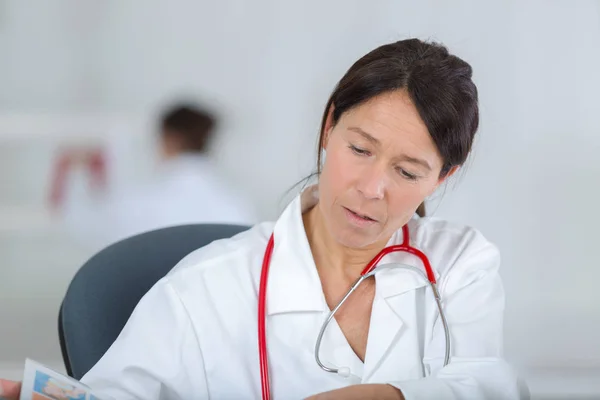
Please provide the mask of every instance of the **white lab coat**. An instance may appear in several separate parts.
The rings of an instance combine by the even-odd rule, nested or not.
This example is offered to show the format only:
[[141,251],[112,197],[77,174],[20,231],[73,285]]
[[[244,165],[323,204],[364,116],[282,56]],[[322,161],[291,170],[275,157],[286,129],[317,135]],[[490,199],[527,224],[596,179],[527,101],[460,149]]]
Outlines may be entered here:
[[[376,275],[376,288],[364,364],[354,353],[334,320],[330,324],[322,341],[321,358],[328,365],[349,367],[354,377],[347,378],[323,371],[314,360],[315,341],[328,309],[303,226],[301,214],[316,202],[310,189],[290,204],[276,223],[263,223],[230,239],[218,241],[194,252],[182,260],[169,275],[157,283],[141,301],[118,339],[94,368],[83,378],[83,382],[105,395],[118,399],[257,399],[261,396],[257,338],[257,297],[262,260],[269,237],[274,230],[275,244],[271,265],[267,299],[267,338],[273,399],[296,399],[357,383],[389,383],[400,389],[407,400],[434,399],[518,399],[517,378],[502,359],[504,292],[498,272],[499,256],[497,249],[478,232],[470,228],[430,218],[410,220],[411,244],[427,253],[437,277],[451,333],[452,355],[450,364],[443,368],[444,334],[432,292],[426,282],[414,272],[401,269],[383,270]],[[395,252],[381,261],[421,266],[414,256]],[[390,244],[402,243],[402,234],[401,230],[390,239]]]
[[180,156],[164,162],[148,182],[131,187],[94,201],[71,201],[67,203],[64,214],[67,228],[80,243],[98,250],[116,241],[139,233],[170,226],[197,223],[224,223],[250,225],[256,222],[253,208],[248,201],[241,196],[239,191],[227,184],[206,156],[189,154]]

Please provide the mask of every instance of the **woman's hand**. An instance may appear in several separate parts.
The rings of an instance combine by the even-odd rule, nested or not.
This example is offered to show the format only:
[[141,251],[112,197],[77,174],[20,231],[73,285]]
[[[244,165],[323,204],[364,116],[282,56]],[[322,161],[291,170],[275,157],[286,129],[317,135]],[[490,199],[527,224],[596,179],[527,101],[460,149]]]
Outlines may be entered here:
[[306,400],[370,400],[405,400],[405,399],[400,390],[388,384],[362,384],[360,385],[355,385],[331,391],[318,394],[310,397]]
[[21,382],[18,382],[0,379],[0,399],[5,400],[3,399],[10,400],[19,400],[21,389]]

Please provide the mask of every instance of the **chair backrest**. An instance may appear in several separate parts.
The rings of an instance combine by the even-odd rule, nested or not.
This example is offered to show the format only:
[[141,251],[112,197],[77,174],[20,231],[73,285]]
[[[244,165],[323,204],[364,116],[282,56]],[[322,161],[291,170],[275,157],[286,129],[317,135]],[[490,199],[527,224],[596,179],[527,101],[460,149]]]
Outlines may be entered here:
[[150,288],[170,271],[180,260],[193,251],[215,240],[230,237],[249,228],[245,226],[208,224],[199,224],[165,228],[137,235],[118,242],[99,252],[83,265],[74,277],[63,300],[59,314],[59,336],[64,363],[68,374],[76,379],[80,379],[104,354],[116,339],[139,301]]

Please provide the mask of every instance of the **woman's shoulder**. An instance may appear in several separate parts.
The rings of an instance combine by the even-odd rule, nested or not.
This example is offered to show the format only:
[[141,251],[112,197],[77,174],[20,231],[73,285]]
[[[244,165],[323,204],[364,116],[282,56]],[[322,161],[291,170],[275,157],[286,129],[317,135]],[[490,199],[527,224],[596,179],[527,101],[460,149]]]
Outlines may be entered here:
[[460,243],[469,247],[480,247],[493,246],[493,243],[487,239],[481,231],[469,225],[457,222],[434,217],[413,218],[409,224],[411,228],[411,240],[422,245],[439,245],[442,247],[454,247]]
[[262,222],[245,231],[239,233],[230,238],[216,240],[192,252],[183,258],[169,273],[167,277],[173,282],[186,282],[213,272],[239,274],[244,270],[252,269],[256,264],[255,259],[262,256],[274,226],[274,222]]
[[500,254],[497,246],[485,237],[482,232],[468,225],[437,218],[425,217],[411,220],[411,241],[415,247],[424,252],[430,259],[431,266],[439,273],[441,280],[448,279],[452,276],[462,281],[474,279],[484,274],[497,273],[500,265]]

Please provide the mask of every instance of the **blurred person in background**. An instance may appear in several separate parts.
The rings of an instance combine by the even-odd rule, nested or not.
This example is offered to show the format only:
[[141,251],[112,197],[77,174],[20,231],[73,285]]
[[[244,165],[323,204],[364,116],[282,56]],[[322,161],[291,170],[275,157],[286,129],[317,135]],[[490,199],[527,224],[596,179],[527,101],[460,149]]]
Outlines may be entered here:
[[217,168],[210,159],[208,152],[209,144],[213,138],[217,121],[213,114],[193,105],[178,104],[165,111],[160,119],[159,150],[159,167],[149,182],[142,183],[113,194],[96,199],[93,204],[85,203],[64,207],[64,217],[68,230],[81,242],[98,250],[117,241],[139,233],[170,226],[197,223],[224,223],[250,225],[256,221],[253,208],[245,198],[220,175]]

